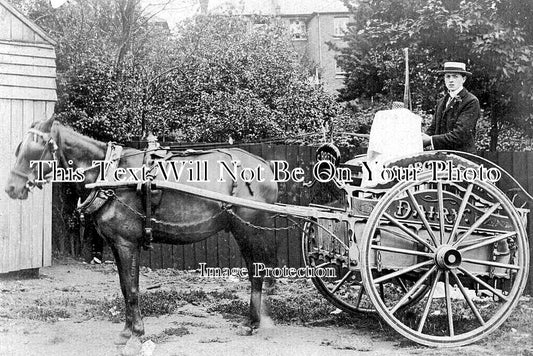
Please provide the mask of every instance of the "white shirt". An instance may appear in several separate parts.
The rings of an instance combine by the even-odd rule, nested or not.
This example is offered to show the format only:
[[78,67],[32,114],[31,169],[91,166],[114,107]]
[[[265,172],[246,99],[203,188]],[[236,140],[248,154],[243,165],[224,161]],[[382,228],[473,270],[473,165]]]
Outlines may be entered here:
[[463,91],[463,87],[461,87],[459,88],[454,91],[450,91],[449,94],[451,98],[455,98],[459,93],[462,89]]
[[452,91],[449,92],[449,96],[450,96],[447,102],[445,107],[447,108],[455,97],[457,97],[459,93],[463,88],[463,87],[460,88],[456,90]]

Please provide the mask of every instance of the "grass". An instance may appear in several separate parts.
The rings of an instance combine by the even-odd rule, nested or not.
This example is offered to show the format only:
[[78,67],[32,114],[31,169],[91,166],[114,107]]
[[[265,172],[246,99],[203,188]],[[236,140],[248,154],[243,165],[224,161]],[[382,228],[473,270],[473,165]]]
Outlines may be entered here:
[[160,343],[174,336],[179,337],[186,335],[190,333],[188,329],[184,327],[177,327],[173,328],[168,328],[166,329],[162,332],[158,334],[154,334],[142,336],[141,338],[141,342],[146,342],[144,341],[150,340],[155,343]]
[[228,302],[222,302],[215,304],[211,306],[206,310],[209,312],[215,312],[221,314],[225,317],[229,319],[238,319],[246,316],[249,312],[249,307],[248,303],[244,302],[241,300],[232,300]]
[[[278,324],[300,324],[312,326],[325,326],[349,328],[378,338],[397,342],[397,347],[415,352],[417,346],[401,337],[375,313],[361,313],[352,315],[347,313],[331,314],[335,309],[316,289],[310,281],[302,279],[282,279],[277,281],[273,294],[268,297],[271,318]],[[174,275],[180,277],[175,286],[169,282],[176,290],[164,288],[149,290],[140,294],[141,312],[143,316],[160,316],[176,313],[180,307],[190,304],[199,306],[211,313],[217,313],[233,320],[243,320],[249,313],[249,283],[245,281],[234,283],[219,281],[206,281],[197,275],[163,270],[164,275],[157,271],[151,271],[149,277],[158,282],[163,278],[173,279]],[[112,297],[83,294],[83,288],[75,288],[67,286],[53,289],[62,293],[42,297],[38,300],[26,298],[27,292],[14,289],[0,303],[0,316],[11,318],[24,318],[49,322],[80,316],[103,318],[116,322],[124,321],[124,301],[117,288]],[[505,323],[488,337],[479,342],[471,348],[461,348],[457,355],[476,355],[481,345],[496,355],[533,356],[533,298],[524,297]],[[144,337],[155,342],[186,335],[192,327],[208,327],[209,320],[202,318],[203,322],[176,323],[159,334]],[[431,316],[430,321],[444,330],[447,324],[444,317]],[[468,306],[456,303],[455,315],[470,314]],[[436,349],[435,355],[451,355]],[[425,304],[423,301],[413,309],[423,308]],[[490,314],[490,309],[481,309]],[[213,339],[205,342],[218,342]],[[443,308],[439,304],[436,309]]]
[[[188,303],[196,305],[203,303],[208,298],[207,293],[201,290],[184,291],[166,290],[159,290],[152,292],[140,293],[139,302],[141,310],[141,315],[146,316],[158,316],[171,314],[179,307]],[[118,296],[111,300],[102,302],[98,304],[96,313],[102,315],[107,316],[112,322],[119,322],[124,320],[125,314],[125,308],[123,296]]]
[[293,298],[288,299],[284,297],[272,297],[270,300],[270,311],[272,319],[278,322],[283,322],[287,323],[294,322],[305,323],[330,317],[332,311],[336,309],[323,298],[316,298],[309,295],[300,294]]
[[29,319],[34,320],[49,322],[54,322],[59,320],[64,319],[70,318],[71,315],[69,311],[63,308],[57,307],[45,307],[37,305],[24,305],[13,311],[13,313],[9,316],[12,318],[17,318],[24,317]]

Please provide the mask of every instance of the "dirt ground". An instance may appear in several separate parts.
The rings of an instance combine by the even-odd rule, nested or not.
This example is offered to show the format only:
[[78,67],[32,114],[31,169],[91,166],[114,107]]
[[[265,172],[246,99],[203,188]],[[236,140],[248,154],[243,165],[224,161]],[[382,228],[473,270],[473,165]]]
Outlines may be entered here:
[[[262,328],[248,336],[240,325],[246,312],[249,288],[247,281],[235,279],[209,279],[200,277],[198,273],[169,270],[153,270],[143,268],[141,278],[141,289],[146,335],[141,339],[143,355],[255,355],[400,355],[500,355],[533,356],[533,298],[524,297],[508,321],[489,337],[475,344],[453,349],[435,349],[418,346],[398,335],[375,315],[363,314],[352,316],[336,312],[307,280],[280,280],[271,296],[274,325]],[[113,344],[123,325],[122,297],[119,293],[118,277],[114,264],[90,265],[69,259],[54,260],[54,266],[40,269],[40,277],[35,279],[0,279],[0,355],[119,355],[123,347]]]

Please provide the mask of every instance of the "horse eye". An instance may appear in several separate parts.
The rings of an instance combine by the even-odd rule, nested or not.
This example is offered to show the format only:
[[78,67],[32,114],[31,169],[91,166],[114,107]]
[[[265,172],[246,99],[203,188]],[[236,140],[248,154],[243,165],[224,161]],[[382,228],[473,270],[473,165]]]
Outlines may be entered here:
[[20,142],[17,147],[15,153],[15,157],[18,157],[20,150],[22,142]]

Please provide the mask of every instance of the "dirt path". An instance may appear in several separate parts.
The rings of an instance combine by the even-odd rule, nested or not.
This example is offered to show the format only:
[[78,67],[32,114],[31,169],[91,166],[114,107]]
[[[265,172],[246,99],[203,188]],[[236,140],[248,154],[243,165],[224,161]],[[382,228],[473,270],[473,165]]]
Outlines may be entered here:
[[[157,315],[144,317],[146,333],[142,340],[146,355],[291,355],[447,355],[498,355],[533,356],[533,337],[532,331],[533,303],[526,297],[508,322],[490,338],[477,344],[455,349],[431,349],[417,346],[399,336],[376,317],[363,315],[357,317],[330,317],[330,307],[307,281],[279,281],[272,307],[277,324],[244,337],[240,323],[246,310],[248,286],[247,281],[204,279],[195,274],[170,270],[152,271],[144,269],[141,278],[141,292],[149,295],[144,301],[145,315]],[[39,279],[15,280],[0,280],[0,355],[119,355],[122,348],[112,343],[124,325],[120,320],[122,314],[117,275],[113,264],[92,266],[70,260],[56,262],[51,268],[42,268]],[[309,299],[310,305],[301,302]]]

